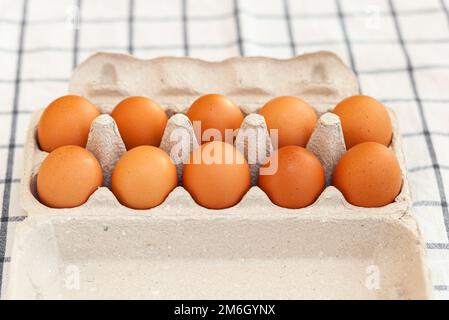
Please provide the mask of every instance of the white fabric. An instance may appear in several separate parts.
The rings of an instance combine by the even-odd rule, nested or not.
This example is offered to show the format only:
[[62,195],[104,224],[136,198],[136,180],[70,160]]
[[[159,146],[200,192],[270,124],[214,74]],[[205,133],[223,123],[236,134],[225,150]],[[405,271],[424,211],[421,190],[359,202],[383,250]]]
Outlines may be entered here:
[[394,109],[400,120],[414,201],[413,210],[428,244],[428,259],[432,274],[435,298],[449,299],[449,217],[447,200],[449,196],[449,0],[393,0],[298,0],[244,0],[234,1],[212,0],[169,0],[159,1],[137,0],[24,0],[14,1],[0,0],[0,200],[3,206],[0,234],[0,266],[3,290],[7,282],[11,245],[15,227],[26,215],[21,209],[18,196],[25,136],[31,111],[45,106],[54,98],[66,93],[67,81],[74,65],[98,50],[130,53],[147,58],[163,55],[185,55],[212,60],[221,59],[241,54],[285,58],[293,55],[319,50],[335,51],[359,76],[362,92],[375,97]]

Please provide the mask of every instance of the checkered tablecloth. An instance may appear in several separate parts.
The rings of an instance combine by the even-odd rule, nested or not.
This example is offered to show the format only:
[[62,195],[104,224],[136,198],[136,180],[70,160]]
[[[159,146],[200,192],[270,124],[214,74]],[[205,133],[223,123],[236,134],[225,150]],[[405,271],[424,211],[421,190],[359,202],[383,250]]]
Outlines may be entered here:
[[14,228],[26,217],[19,204],[19,189],[23,160],[23,147],[30,115],[34,110],[44,107],[55,98],[66,93],[70,74],[76,64],[96,51],[123,52],[146,58],[164,55],[177,56],[185,55],[212,60],[218,60],[237,55],[254,55],[284,58],[317,50],[329,50],[338,54],[358,75],[362,92],[375,97],[394,109],[398,116],[403,134],[406,157],[414,200],[413,213],[418,220],[426,240],[435,298],[449,299],[449,214],[448,210],[449,184],[449,0],[230,0],[160,0],[0,0],[0,190],[1,216],[0,239],[0,287],[4,293],[8,277]]

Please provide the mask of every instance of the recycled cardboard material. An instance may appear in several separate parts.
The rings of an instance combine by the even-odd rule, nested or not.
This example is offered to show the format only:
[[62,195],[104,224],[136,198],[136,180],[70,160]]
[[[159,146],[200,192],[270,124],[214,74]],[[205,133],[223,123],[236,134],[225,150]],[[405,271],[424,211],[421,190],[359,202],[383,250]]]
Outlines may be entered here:
[[[33,115],[25,149],[25,161],[20,203],[30,216],[18,226],[13,248],[10,281],[6,297],[39,299],[52,298],[238,298],[299,299],[303,298],[414,299],[430,297],[430,281],[426,265],[424,243],[418,227],[410,213],[411,199],[398,124],[393,112],[389,109],[394,131],[391,147],[399,160],[403,181],[402,190],[393,203],[380,208],[361,208],[349,204],[335,187],[329,185],[333,168],[346,150],[338,116],[328,113],[338,101],[358,93],[356,77],[336,56],[328,52],[320,52],[283,60],[255,57],[249,58],[234,58],[220,62],[209,62],[188,58],[164,58],[141,60],[125,55],[102,53],[95,54],[76,68],[70,82],[69,93],[82,95],[98,106],[103,114],[94,121],[86,147],[99,159],[106,181],[81,207],[67,209],[49,208],[40,203],[36,191],[36,176],[46,153],[40,150],[36,140],[36,131],[42,110]],[[181,180],[183,162],[191,151],[198,146],[190,121],[183,114],[195,99],[206,93],[222,93],[235,102],[247,116],[236,137],[236,146],[246,157],[249,153],[248,140],[252,133],[257,139],[257,161],[250,165],[253,187],[235,207],[221,210],[212,210],[200,207],[180,184],[160,206],[146,210],[135,210],[122,206],[108,188],[109,178],[116,161],[126,150],[114,121],[108,114],[119,101],[131,95],[145,95],[159,103],[170,117],[161,144],[174,160]],[[313,205],[300,209],[287,209],[275,206],[257,185],[258,169],[273,149],[263,117],[256,115],[259,108],[270,99],[281,95],[294,95],[306,100],[317,112],[320,118],[307,146],[321,161],[325,169],[328,186]],[[174,150],[173,145],[179,141],[182,148]]]

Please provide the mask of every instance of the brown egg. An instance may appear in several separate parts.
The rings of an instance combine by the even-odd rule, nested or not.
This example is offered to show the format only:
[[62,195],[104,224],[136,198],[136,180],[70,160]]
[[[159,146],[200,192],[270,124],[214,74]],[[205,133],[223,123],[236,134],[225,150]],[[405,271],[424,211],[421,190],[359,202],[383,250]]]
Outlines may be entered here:
[[168,120],[166,113],[157,103],[145,97],[138,96],[134,96],[125,99],[118,104],[114,109],[111,114],[117,125],[121,136],[128,150],[138,146],[144,145],[159,146]]
[[92,122],[100,113],[96,107],[86,99],[82,97],[74,95],[68,95],[59,98],[50,103],[44,111],[40,119],[38,127],[38,142],[40,147],[43,151],[50,152],[61,146],[70,145],[76,145],[84,148],[86,145],[90,128]]
[[298,146],[285,146],[273,152],[267,164],[263,165],[265,168],[277,161],[277,169],[275,173],[271,175],[259,175],[258,185],[267,195],[274,204],[282,207],[295,209],[306,207],[314,203],[325,187],[325,175],[323,167],[317,157],[312,153],[306,149]]
[[112,174],[111,181],[111,190],[117,198],[124,206],[135,209],[148,209],[157,206],[163,202],[168,195],[177,185],[177,173],[175,165],[167,153],[157,147],[151,146],[141,146],[132,149],[122,156],[117,162]]
[[[244,118],[243,114],[237,105],[236,105],[224,95],[218,94],[209,94],[196,99],[186,114],[190,120],[194,125],[195,133],[197,137],[198,141],[205,142],[216,140],[221,141],[225,141],[229,143],[233,143],[233,131],[239,128]],[[199,121],[201,126],[200,131],[198,125],[194,123]],[[209,136],[215,133],[219,134],[219,136]]]
[[354,205],[364,207],[379,207],[392,203],[401,190],[402,182],[400,167],[394,153],[384,145],[374,142],[366,142],[357,145],[350,149],[340,160],[333,173],[333,185],[341,191],[348,202]]
[[64,146],[56,149],[49,154],[42,163],[37,176],[37,191],[39,199],[42,203],[49,207],[56,208],[70,208],[79,206],[86,202],[91,195],[102,185],[103,181],[102,170],[98,161],[91,152],[83,148],[76,146]]
[[191,195],[198,204],[207,208],[214,209],[221,209],[231,207],[238,203],[250,188],[250,172],[249,167],[243,155],[233,146],[227,143],[216,141],[206,143],[193,151],[183,169],[183,186]]
[[392,125],[386,108],[379,102],[373,98],[368,96],[359,95],[350,97],[342,101],[334,108],[333,112],[339,116],[341,122],[347,149],[351,148],[357,144],[364,142],[377,142],[389,147],[392,137]]
[[280,148],[284,146],[293,145],[305,147],[315,127],[317,120],[317,116],[313,108],[304,101],[298,98],[291,96],[280,96],[269,101],[263,106],[259,112],[265,119],[268,129],[278,129],[278,147]]

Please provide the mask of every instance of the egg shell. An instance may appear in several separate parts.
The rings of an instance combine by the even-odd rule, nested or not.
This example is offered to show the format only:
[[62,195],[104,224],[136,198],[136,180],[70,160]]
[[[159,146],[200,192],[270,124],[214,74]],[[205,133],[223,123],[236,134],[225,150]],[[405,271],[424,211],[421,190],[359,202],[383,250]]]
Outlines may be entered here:
[[266,168],[275,162],[275,170],[274,174],[260,174],[258,184],[264,192],[265,191],[272,202],[282,207],[299,209],[313,204],[325,188],[325,176],[324,169],[317,157],[312,153],[306,149],[298,146],[285,146],[273,152],[269,159],[268,163],[261,167]]
[[[198,141],[202,141],[202,143],[214,140],[225,141],[232,143],[234,136],[234,131],[240,128],[244,118],[243,114],[239,108],[230,99],[223,95],[219,94],[207,94],[195,100],[186,113],[187,116],[193,124]],[[216,134],[209,129],[213,129],[218,130],[219,136],[209,136]]]
[[278,130],[278,139],[277,143],[272,141],[273,144],[279,147],[294,145],[305,147],[317,122],[317,116],[313,108],[303,100],[292,96],[280,96],[269,101],[263,106],[259,112],[260,115],[264,116],[268,129],[273,130]]
[[168,120],[166,113],[164,111],[157,103],[146,97],[140,96],[132,96],[121,101],[114,109],[111,114],[117,125],[121,136],[128,150],[138,146],[144,145],[159,146]]
[[91,124],[96,117],[100,114],[99,110],[90,101],[83,97],[75,95],[66,95],[55,100],[47,106],[40,119],[37,134],[40,147],[43,151],[50,152],[61,146],[70,145],[76,145],[84,148],[86,145]]
[[213,141],[204,144],[200,147],[193,151],[183,169],[183,185],[197,203],[207,208],[214,209],[222,209],[231,207],[238,203],[248,191],[251,185],[250,180],[250,172],[249,167],[243,155],[233,146],[227,143],[219,141]]
[[379,207],[387,205],[393,202],[400,192],[402,184],[401,170],[397,159],[394,153],[382,144],[374,142],[364,142],[353,147],[344,154],[337,165],[333,174],[333,185],[341,191],[345,197],[347,201],[356,206],[369,207]]
[[88,199],[102,184],[103,180],[101,167],[94,155],[85,149],[77,146],[64,146],[56,149],[49,154],[42,163],[37,178],[37,191],[40,201],[47,206],[54,208],[70,208],[79,206],[85,203]]
[[368,142],[377,142],[389,147],[392,137],[393,131],[391,121],[386,108],[378,101],[371,97],[362,95],[355,95],[344,100],[337,104],[333,112],[339,116],[341,122],[347,150],[359,143]]
[[127,207],[135,209],[148,209],[156,206],[163,202],[167,196],[177,185],[177,173],[176,168],[170,157],[162,150],[153,146],[139,146],[125,153],[117,162],[112,174],[111,181],[111,190],[120,202]]

